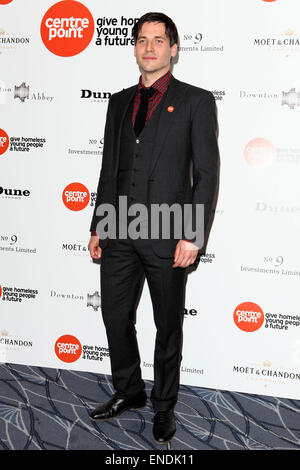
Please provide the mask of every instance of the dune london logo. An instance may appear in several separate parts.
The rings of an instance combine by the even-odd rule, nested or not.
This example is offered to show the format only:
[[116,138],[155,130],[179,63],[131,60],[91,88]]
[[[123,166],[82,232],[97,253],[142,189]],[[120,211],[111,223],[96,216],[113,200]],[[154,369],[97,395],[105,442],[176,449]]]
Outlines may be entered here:
[[27,197],[30,195],[30,191],[28,190],[17,189],[7,188],[0,186],[0,197],[5,198],[12,198],[19,199],[23,196]]
[[40,29],[42,41],[47,49],[54,54],[63,57],[68,57],[76,55],[82,52],[88,46],[92,39],[94,32],[94,21],[90,12],[86,6],[79,2],[74,0],[64,0],[52,5],[45,14],[42,20]]

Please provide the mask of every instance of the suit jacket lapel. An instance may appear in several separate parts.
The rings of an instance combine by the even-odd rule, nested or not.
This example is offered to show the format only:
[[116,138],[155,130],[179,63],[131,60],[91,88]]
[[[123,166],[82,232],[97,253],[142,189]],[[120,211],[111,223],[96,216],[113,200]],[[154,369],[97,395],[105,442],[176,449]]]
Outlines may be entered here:
[[120,99],[118,103],[118,107],[116,109],[114,122],[116,130],[116,141],[117,143],[116,148],[114,168],[114,176],[117,177],[118,170],[119,166],[120,141],[123,123],[126,113],[130,104],[136,93],[137,89],[137,85],[133,86],[128,89],[124,90],[123,94],[120,95]]
[[172,77],[168,88],[166,97],[163,108],[160,115],[152,156],[150,169],[149,176],[151,176],[154,170],[167,137],[169,131],[173,123],[174,119],[178,119],[181,114],[180,109],[184,96],[185,89],[182,85],[182,83],[173,77]]

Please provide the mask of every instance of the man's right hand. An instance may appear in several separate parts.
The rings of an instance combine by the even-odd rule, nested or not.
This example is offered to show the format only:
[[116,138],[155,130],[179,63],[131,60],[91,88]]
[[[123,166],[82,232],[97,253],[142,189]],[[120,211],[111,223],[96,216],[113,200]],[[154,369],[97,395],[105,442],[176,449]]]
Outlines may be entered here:
[[102,251],[101,247],[99,245],[99,237],[97,236],[91,236],[90,239],[88,246],[89,252],[90,252],[90,256],[94,259],[98,259],[101,257]]

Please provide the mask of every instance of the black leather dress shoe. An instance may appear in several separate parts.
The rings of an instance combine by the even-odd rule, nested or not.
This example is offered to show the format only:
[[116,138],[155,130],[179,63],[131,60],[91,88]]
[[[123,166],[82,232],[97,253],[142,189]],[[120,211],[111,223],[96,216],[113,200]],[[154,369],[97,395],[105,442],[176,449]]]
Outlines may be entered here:
[[157,411],[154,416],[153,420],[153,436],[155,441],[159,444],[165,444],[169,442],[173,437],[176,431],[175,417],[174,414],[173,409],[165,411]]
[[90,417],[93,420],[104,420],[113,418],[119,415],[123,412],[128,409],[137,409],[146,406],[147,401],[147,397],[145,393],[142,393],[136,396],[132,397],[126,397],[122,396],[117,392],[109,401],[101,405],[91,412]]

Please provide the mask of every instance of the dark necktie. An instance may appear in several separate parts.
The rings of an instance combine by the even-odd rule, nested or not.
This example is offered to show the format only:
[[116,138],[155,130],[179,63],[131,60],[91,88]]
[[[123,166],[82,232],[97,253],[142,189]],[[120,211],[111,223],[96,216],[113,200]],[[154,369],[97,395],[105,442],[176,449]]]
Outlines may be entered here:
[[143,129],[145,125],[147,113],[148,108],[149,100],[152,97],[156,90],[151,87],[147,89],[140,88],[141,97],[140,104],[136,116],[134,124],[134,130],[137,137]]

